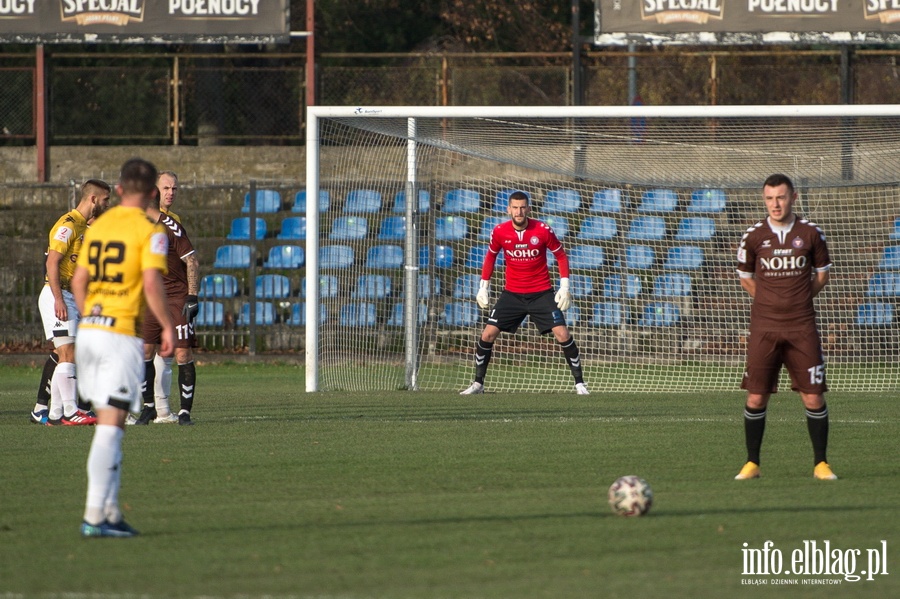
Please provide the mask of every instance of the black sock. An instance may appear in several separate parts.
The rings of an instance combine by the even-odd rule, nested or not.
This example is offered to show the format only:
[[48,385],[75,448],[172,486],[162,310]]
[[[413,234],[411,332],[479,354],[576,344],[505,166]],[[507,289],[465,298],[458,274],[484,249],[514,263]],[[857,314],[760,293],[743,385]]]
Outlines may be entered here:
[[181,410],[191,412],[193,402],[196,376],[195,363],[192,361],[186,364],[178,364],[178,380],[180,392],[180,406]]
[[760,455],[763,436],[765,428],[766,408],[757,409],[745,407],[744,414],[744,419],[745,435],[747,451],[747,461],[760,465]]
[[583,370],[579,350],[572,336],[570,336],[568,340],[564,342],[560,342],[560,345],[563,351],[573,376],[576,384],[584,383],[583,376]]
[[483,341],[480,337],[476,343],[475,360],[475,376],[474,381],[483,385],[486,375],[489,363],[491,359],[494,343]]
[[154,383],[156,370],[155,369],[154,359],[147,361],[145,359],[145,378],[141,388],[144,406],[149,407],[155,407]]
[[43,368],[39,388],[37,394],[37,398],[36,403],[45,407],[49,405],[51,394],[51,380],[58,361],[58,354],[53,350],[50,354]]
[[827,462],[826,456],[829,428],[829,422],[827,406],[824,403],[821,408],[817,410],[806,409],[808,431],[812,443],[814,454],[814,466],[820,462]]

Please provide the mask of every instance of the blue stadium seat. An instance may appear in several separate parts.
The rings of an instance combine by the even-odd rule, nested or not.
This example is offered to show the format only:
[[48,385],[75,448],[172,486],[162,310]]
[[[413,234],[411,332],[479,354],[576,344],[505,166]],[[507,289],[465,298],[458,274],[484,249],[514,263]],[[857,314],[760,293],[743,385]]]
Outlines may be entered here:
[[625,266],[629,269],[648,269],[652,267],[655,261],[655,252],[653,248],[649,246],[639,245],[627,245],[625,251]]
[[883,249],[878,266],[879,269],[888,270],[900,270],[900,246],[888,246]]
[[376,308],[373,303],[363,302],[353,303],[342,306],[340,310],[339,322],[341,326],[358,327],[372,327],[376,325]]
[[[250,221],[250,217],[239,217],[232,220],[230,230],[226,237],[228,240],[248,240],[251,238]],[[258,240],[265,239],[267,232],[267,223],[262,217],[256,217],[255,238]]]
[[593,277],[588,275],[576,274],[570,274],[570,285],[571,293],[574,298],[582,298],[592,295],[594,291],[593,284]]
[[541,209],[541,214],[558,213],[575,213],[581,208],[581,196],[579,192],[572,189],[558,188],[548,191]]
[[633,240],[660,240],[664,238],[666,231],[665,222],[663,218],[658,216],[636,216],[632,222],[626,234],[626,239]]
[[353,250],[350,246],[342,245],[330,245],[328,246],[321,246],[319,250],[319,267],[323,269],[339,269],[348,268],[352,266],[355,260],[355,255]]
[[893,222],[893,227],[889,236],[892,239],[900,239],[900,217],[897,217]]
[[512,189],[502,189],[495,194],[494,203],[492,209],[493,212],[506,214],[508,207],[510,195],[517,191],[522,191],[528,195],[530,201],[530,194],[528,194],[522,190]]
[[879,327],[890,326],[893,322],[893,313],[894,305],[890,303],[873,302],[860,304],[857,308],[856,324],[860,326],[871,327]]
[[569,326],[577,325],[581,319],[581,313],[580,309],[577,305],[573,304],[564,312],[566,323]]
[[421,298],[428,299],[441,293],[441,281],[439,277],[437,277],[425,274],[419,274],[417,277],[417,297]]
[[268,256],[263,265],[266,268],[294,269],[302,267],[305,262],[305,253],[302,247],[295,245],[278,245],[269,249]]
[[629,274],[616,274],[608,276],[604,281],[603,290],[603,296],[609,298],[620,298],[624,297],[633,299],[638,297],[641,293],[642,287],[641,279],[637,275]]
[[[295,194],[294,203],[291,209],[292,212],[301,213],[307,213],[306,190],[300,190]],[[326,190],[320,188],[319,193],[318,213],[321,214],[327,211],[330,206],[330,193]]]
[[594,192],[590,209],[590,212],[599,213],[618,213],[622,211],[622,207],[621,190],[616,188],[606,188]]
[[449,190],[445,195],[442,211],[448,213],[479,212],[480,207],[480,194],[477,190],[458,188]]
[[[404,315],[404,302],[400,302],[395,304],[386,323],[389,326],[396,326],[400,327],[405,326]],[[427,323],[428,312],[427,305],[423,302],[418,302],[417,319],[417,324],[421,325]]]
[[481,316],[477,306],[474,301],[462,301],[458,302],[449,302],[445,304],[443,313],[440,319],[441,323],[447,326],[456,327],[471,327],[476,325],[480,322]]
[[594,245],[574,245],[568,252],[569,266],[573,269],[596,269],[601,268],[604,264],[604,251],[602,247]]
[[679,241],[710,241],[715,233],[715,223],[713,219],[709,217],[686,217],[680,221],[674,238]]
[[492,215],[485,218],[481,225],[478,236],[478,240],[488,242],[495,227],[508,219],[502,216]]
[[[465,268],[470,268],[481,269],[483,265],[485,256],[488,249],[488,244],[480,244],[471,248],[467,254],[464,264]],[[498,255],[495,264],[495,268],[504,265],[504,252],[501,251]]]
[[638,212],[670,212],[675,210],[677,203],[677,196],[674,190],[658,188],[646,190],[642,195],[641,202],[638,208]]
[[355,299],[383,299],[391,295],[392,291],[392,282],[390,277],[382,275],[365,274],[367,275],[360,275],[357,279],[356,289],[352,292],[351,297]]
[[480,286],[481,277],[480,274],[465,274],[457,277],[454,287],[453,298],[460,299],[473,300]]
[[[319,288],[318,293],[320,299],[337,297],[339,293],[339,285],[338,278],[333,275],[320,275],[319,280]],[[300,288],[301,297],[305,298],[307,294],[306,289],[306,277],[303,277]]]
[[391,241],[396,241],[405,239],[406,233],[406,218],[402,216],[389,216],[382,220],[377,237],[378,240]]
[[376,213],[381,209],[382,203],[382,197],[380,192],[370,189],[355,189],[350,191],[347,195],[343,208],[343,213]]
[[[294,326],[306,326],[306,303],[304,302],[292,304],[291,313],[286,323],[286,324]],[[320,303],[318,306],[318,322],[320,325],[327,323],[327,310],[325,305]]]
[[664,263],[663,268],[669,270],[692,270],[700,268],[704,260],[704,253],[701,247],[693,246],[686,246],[676,246],[669,249]]
[[228,298],[237,296],[240,290],[236,276],[221,274],[211,274],[201,278],[198,297],[202,299],[209,298]]
[[690,296],[692,291],[692,283],[690,275],[683,273],[665,273],[657,276],[654,280],[653,295],[657,297],[679,297]]
[[447,245],[436,245],[434,248],[434,252],[433,263],[436,268],[443,269],[448,269],[452,267],[454,262],[454,251],[452,247]]
[[900,273],[886,272],[888,273],[875,273],[869,278],[866,295],[872,297],[889,297],[900,296]]
[[291,296],[291,286],[290,281],[287,276],[278,274],[263,274],[256,277],[255,283],[256,297],[266,299],[282,299]]
[[404,260],[403,248],[398,245],[378,245],[372,247],[367,251],[366,268],[373,269],[393,269],[402,268]]
[[[418,192],[418,200],[417,211],[420,213],[428,212],[430,205],[430,194],[427,190],[419,189]],[[400,190],[395,194],[393,212],[396,213],[405,214],[406,210],[406,194],[404,190]]]
[[551,227],[558,239],[563,239],[568,235],[569,229],[569,221],[565,216],[557,215],[553,215],[540,219],[546,224]]
[[585,219],[582,223],[576,238],[584,240],[608,240],[614,238],[617,233],[617,225],[616,221],[613,217],[603,216],[592,216]]
[[342,216],[334,219],[328,239],[337,240],[344,240],[365,239],[368,233],[368,222],[365,217],[353,216]]
[[720,189],[698,189],[691,193],[690,201],[686,212],[695,213],[719,213],[725,211],[726,201],[726,197],[724,191]]
[[198,326],[224,326],[224,307],[221,302],[207,301],[201,301],[199,304],[199,312],[193,323]]
[[638,324],[645,327],[667,327],[676,325],[680,319],[680,311],[677,305],[669,302],[651,302],[645,306]]
[[[266,189],[256,189],[256,209],[257,213],[275,213],[281,210],[281,196],[278,191]],[[251,193],[247,192],[244,198],[244,203],[241,209],[242,213],[249,213],[251,204]]]
[[[276,313],[274,304],[270,302],[256,302],[256,316],[255,321],[257,325],[267,326],[275,324],[275,315]],[[251,322],[250,311],[251,306],[249,302],[245,302],[242,306],[237,323],[238,326],[249,326]]]
[[280,231],[275,238],[282,240],[306,240],[306,217],[285,217],[282,222]]
[[214,268],[248,268],[250,265],[251,249],[249,246],[237,245],[225,245],[217,248],[213,265]]
[[456,241],[464,239],[468,233],[468,225],[466,219],[460,216],[446,216],[435,218],[435,239],[441,241]]
[[630,310],[628,305],[619,302],[609,301],[607,302],[601,302],[593,304],[593,311],[591,324],[595,326],[603,326],[618,327],[628,324],[630,316]]

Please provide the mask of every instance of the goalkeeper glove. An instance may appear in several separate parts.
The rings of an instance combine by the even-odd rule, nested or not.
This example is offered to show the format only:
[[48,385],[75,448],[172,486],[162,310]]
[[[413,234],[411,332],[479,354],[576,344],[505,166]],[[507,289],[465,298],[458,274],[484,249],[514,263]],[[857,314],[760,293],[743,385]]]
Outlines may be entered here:
[[487,309],[490,304],[489,287],[489,280],[481,280],[479,289],[476,294],[476,301],[479,306],[483,309]]
[[185,302],[182,313],[190,324],[199,312],[199,306],[198,297],[195,295],[188,295]]
[[559,309],[563,311],[567,310],[570,306],[571,302],[571,294],[569,290],[569,279],[564,277],[560,279],[560,287],[555,296],[555,301]]

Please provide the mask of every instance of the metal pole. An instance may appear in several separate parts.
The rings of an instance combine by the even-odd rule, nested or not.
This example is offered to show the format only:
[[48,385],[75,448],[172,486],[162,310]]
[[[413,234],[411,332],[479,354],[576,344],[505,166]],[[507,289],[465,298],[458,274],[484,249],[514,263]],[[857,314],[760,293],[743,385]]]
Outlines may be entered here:
[[248,283],[250,296],[249,309],[249,355],[254,356],[256,352],[257,329],[256,324],[257,305],[256,284],[256,262],[258,253],[257,249],[256,228],[255,224],[257,215],[257,184],[256,180],[251,179],[250,184],[249,195],[250,199],[249,210],[251,258],[249,268],[249,279]]
[[627,102],[629,106],[633,105],[638,94],[637,91],[637,67],[636,46],[634,43],[628,43],[628,53],[629,53],[627,62],[628,68],[628,97]]
[[[306,106],[312,106],[316,105],[316,72],[314,32],[315,21],[314,14],[315,4],[314,0],[307,0],[306,11],[306,27],[308,34],[306,40]],[[314,201],[318,201],[318,197],[314,197]],[[306,203],[309,204],[309,196]]]
[[410,117],[407,122],[407,179],[405,189],[405,210],[406,224],[404,290],[405,361],[406,369],[405,379],[407,390],[417,390],[418,350],[418,300],[417,293],[418,271],[418,236],[415,215],[418,211],[416,132],[416,119]]
[[[842,180],[854,180],[853,152],[852,125],[856,120],[845,116],[841,121],[843,131],[841,138],[841,158]],[[854,103],[853,88],[852,50],[848,45],[841,46],[840,71],[841,103],[847,105]]]
[[318,391],[318,350],[319,326],[318,317],[319,291],[319,270],[318,265],[319,239],[319,117],[307,108],[306,129],[306,215],[307,219],[306,244],[306,303],[305,310],[306,318],[304,351],[305,361],[305,391],[310,392]]
[[43,43],[36,46],[35,77],[35,128],[36,138],[37,178],[39,182],[46,182],[48,178],[47,166],[48,160],[47,104],[48,100],[46,92],[46,70],[44,48]]

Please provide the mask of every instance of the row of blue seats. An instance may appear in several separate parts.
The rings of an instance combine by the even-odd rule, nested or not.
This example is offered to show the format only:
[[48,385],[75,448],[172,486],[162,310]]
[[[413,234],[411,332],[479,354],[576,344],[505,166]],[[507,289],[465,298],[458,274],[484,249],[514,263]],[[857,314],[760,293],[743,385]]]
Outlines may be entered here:
[[[334,218],[328,228],[327,238],[333,240],[345,240],[366,239],[370,234],[369,219],[359,216],[342,216]],[[716,232],[715,221],[709,217],[685,217],[679,221],[674,236],[678,241],[710,241]],[[658,216],[638,216],[631,221],[625,235],[628,240],[662,240],[668,233],[665,220]],[[615,218],[606,216],[591,216],[582,221],[574,238],[586,240],[608,240],[618,236],[618,225]],[[440,241],[458,241],[468,237],[470,228],[467,219],[461,216],[436,217],[434,237]],[[390,241],[405,239],[407,231],[406,216],[388,216],[381,220],[376,237],[377,240]],[[306,217],[287,217],[282,220],[276,239],[287,240],[306,240]],[[227,240],[251,240],[250,217],[233,218]],[[543,219],[561,239],[567,237],[571,230],[569,219],[564,216],[554,216]],[[495,226],[505,221],[508,217],[492,216],[482,220],[477,237],[482,240],[488,240]],[[267,221],[261,217],[256,217],[255,228],[255,239],[264,239],[269,234]]]
[[[695,270],[701,267],[705,258],[703,247],[690,245],[678,245],[667,249],[662,265],[663,270]],[[404,262],[404,249],[398,245],[384,244],[369,247],[366,252],[365,267],[373,269],[402,269]],[[305,262],[305,250],[298,245],[278,245],[270,248],[263,264],[264,268],[294,269],[302,267]],[[570,247],[567,251],[570,268],[592,270],[606,266],[606,253],[602,246],[579,244]],[[356,260],[354,249],[347,245],[327,245],[319,248],[319,269],[340,269],[353,267]],[[236,269],[249,268],[251,261],[251,247],[242,245],[228,245],[217,248],[213,267],[223,269]],[[623,258],[611,266],[630,269],[649,269],[657,264],[656,249],[650,246],[632,244],[626,246]],[[454,262],[454,248],[438,244],[434,249],[433,265],[437,268],[450,268]],[[481,268],[487,247],[485,243],[470,248],[463,263],[466,268]],[[427,268],[432,260],[430,246],[421,246],[418,258],[419,268]],[[498,256],[497,265],[503,265],[503,254]],[[552,254],[548,254],[548,260],[552,266],[554,260]]]
[[[593,277],[586,275],[571,275],[571,291],[574,298],[588,297],[601,292],[606,298],[638,298],[642,292],[642,280],[635,275],[616,274],[604,278],[602,283],[595,286]],[[255,283],[255,297],[265,299],[285,299],[298,294],[306,298],[306,278],[301,279],[297,293],[288,276],[277,274],[265,274],[256,276]],[[365,274],[357,276],[350,297],[364,299],[383,299],[402,292],[391,277],[386,275]],[[199,297],[203,299],[233,298],[243,294],[235,275],[214,274],[203,277],[200,284]],[[654,277],[651,294],[655,297],[686,297],[692,295],[692,278],[685,273],[668,273]],[[457,299],[473,299],[479,288],[480,274],[464,274],[456,278],[453,287],[452,296]],[[442,289],[440,278],[421,273],[417,278],[417,297],[425,299],[441,294]],[[341,291],[337,276],[323,274],[319,279],[319,297],[324,299],[338,297]]]
[[[583,203],[581,193],[575,189],[559,188],[549,190],[539,208],[541,214],[576,212],[584,208],[592,212],[621,213],[625,206],[622,191],[616,188],[606,188],[593,192],[589,204]],[[482,194],[478,190],[469,188],[454,188],[445,193],[442,206],[442,212],[453,213],[480,212],[482,206]],[[383,205],[382,192],[372,189],[355,189],[348,192],[342,208],[342,212],[359,214],[381,212]],[[698,189],[691,192],[685,207],[686,212],[705,213],[720,213],[726,209],[726,193],[720,189]],[[670,212],[676,210],[679,202],[678,194],[672,189],[657,188],[643,191],[636,208],[638,212]],[[274,213],[284,210],[280,193],[276,190],[260,189],[256,191],[256,211],[260,213]],[[506,213],[509,195],[517,190],[503,189],[495,193],[492,208],[493,212]],[[306,213],[306,190],[296,192],[290,211]],[[419,190],[417,211],[424,212],[428,210],[431,202],[430,193],[426,190]],[[405,191],[398,191],[394,197],[393,212],[402,213],[406,210]],[[319,212],[327,211],[332,203],[328,190],[319,190]],[[245,195],[242,213],[250,212],[252,198],[249,192]]]
[[[598,302],[593,305],[589,325],[601,327],[617,327],[632,324],[645,327],[670,327],[679,323],[681,318],[680,308],[672,302],[652,302],[646,305],[636,323],[632,321],[630,305],[619,302]],[[437,324],[452,327],[474,327],[482,322],[482,314],[475,303],[470,301],[446,302]],[[296,326],[306,326],[306,303],[291,304],[289,313],[283,320],[279,318],[279,310],[273,302],[256,302],[255,323],[265,326],[281,323]],[[356,327],[375,327],[378,323],[376,304],[369,302],[354,302],[340,307],[338,321],[341,326]],[[225,325],[225,308],[222,302],[202,301],[195,325],[202,327],[220,327]],[[404,327],[403,302],[394,304],[385,322],[387,326]],[[248,326],[251,322],[251,305],[244,302],[235,322],[236,326]],[[573,305],[566,313],[567,323],[571,325],[583,324],[580,308]],[[428,321],[427,306],[420,302],[417,312],[417,320],[420,325]],[[319,325],[328,322],[328,312],[325,304],[320,304],[318,311]]]

